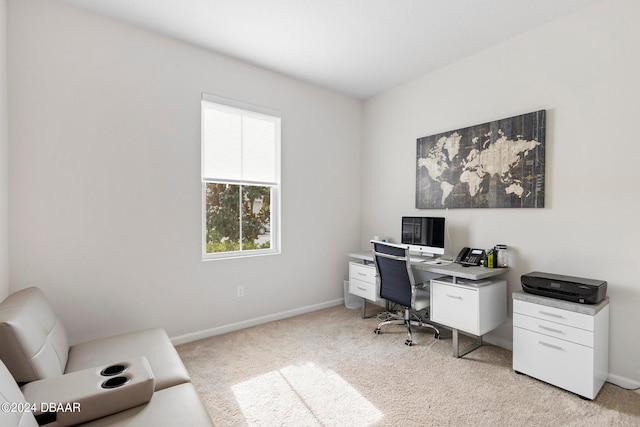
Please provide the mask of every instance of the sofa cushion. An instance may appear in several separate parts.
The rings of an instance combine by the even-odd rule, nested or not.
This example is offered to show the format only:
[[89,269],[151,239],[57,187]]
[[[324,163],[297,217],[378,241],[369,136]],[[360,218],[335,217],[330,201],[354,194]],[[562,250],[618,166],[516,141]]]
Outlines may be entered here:
[[16,292],[8,296],[0,305],[0,357],[17,382],[21,383],[60,375],[64,372],[69,349],[68,339],[66,331],[55,315],[47,299],[40,289],[31,287]]
[[155,328],[131,332],[90,341],[71,346],[68,357],[65,373],[78,371],[98,366],[108,365],[143,356],[148,360],[156,381],[155,389],[160,390],[175,385],[191,381],[189,375],[176,350],[165,331],[160,328]]
[[214,425],[209,415],[195,389],[191,383],[186,383],[155,392],[147,404],[124,411],[81,425],[88,427],[109,427],[156,426],[206,427]]

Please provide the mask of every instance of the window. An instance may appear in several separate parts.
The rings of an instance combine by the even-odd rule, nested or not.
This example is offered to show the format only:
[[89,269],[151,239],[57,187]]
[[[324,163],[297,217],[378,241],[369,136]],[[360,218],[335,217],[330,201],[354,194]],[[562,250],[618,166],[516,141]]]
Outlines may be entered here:
[[202,181],[203,203],[203,257],[207,259],[279,253],[279,214],[280,166],[280,113],[274,111],[210,95],[203,94],[201,110],[202,114]]

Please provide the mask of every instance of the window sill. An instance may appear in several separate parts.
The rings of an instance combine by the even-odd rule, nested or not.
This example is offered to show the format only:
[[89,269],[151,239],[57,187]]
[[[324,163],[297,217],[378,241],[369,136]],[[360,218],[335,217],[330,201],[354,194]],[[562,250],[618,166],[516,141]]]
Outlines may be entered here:
[[246,251],[240,252],[231,252],[211,253],[203,254],[202,261],[213,261],[229,259],[248,258],[255,257],[259,257],[273,255],[279,255],[282,251],[274,249],[272,250]]

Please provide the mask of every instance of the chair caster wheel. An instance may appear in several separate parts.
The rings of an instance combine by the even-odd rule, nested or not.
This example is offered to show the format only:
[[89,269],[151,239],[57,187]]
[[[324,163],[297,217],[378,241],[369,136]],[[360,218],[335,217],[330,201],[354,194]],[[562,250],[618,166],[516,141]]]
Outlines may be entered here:
[[377,335],[381,333],[381,332],[380,328],[375,328],[373,332]]
[[405,343],[405,345],[410,346],[412,346],[412,341],[410,340],[406,340]]
[[440,339],[440,333],[435,333],[434,336],[435,339]]

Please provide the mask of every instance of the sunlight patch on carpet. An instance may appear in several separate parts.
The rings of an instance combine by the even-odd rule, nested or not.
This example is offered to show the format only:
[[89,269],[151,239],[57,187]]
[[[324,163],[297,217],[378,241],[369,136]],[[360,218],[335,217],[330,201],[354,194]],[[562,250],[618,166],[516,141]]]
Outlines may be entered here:
[[316,425],[331,426],[368,426],[382,419],[383,414],[338,374],[330,369],[325,369],[310,362],[298,365],[291,365],[276,371],[270,372],[235,385],[232,389],[243,414],[248,424],[267,425],[276,421],[281,425],[312,426]]

